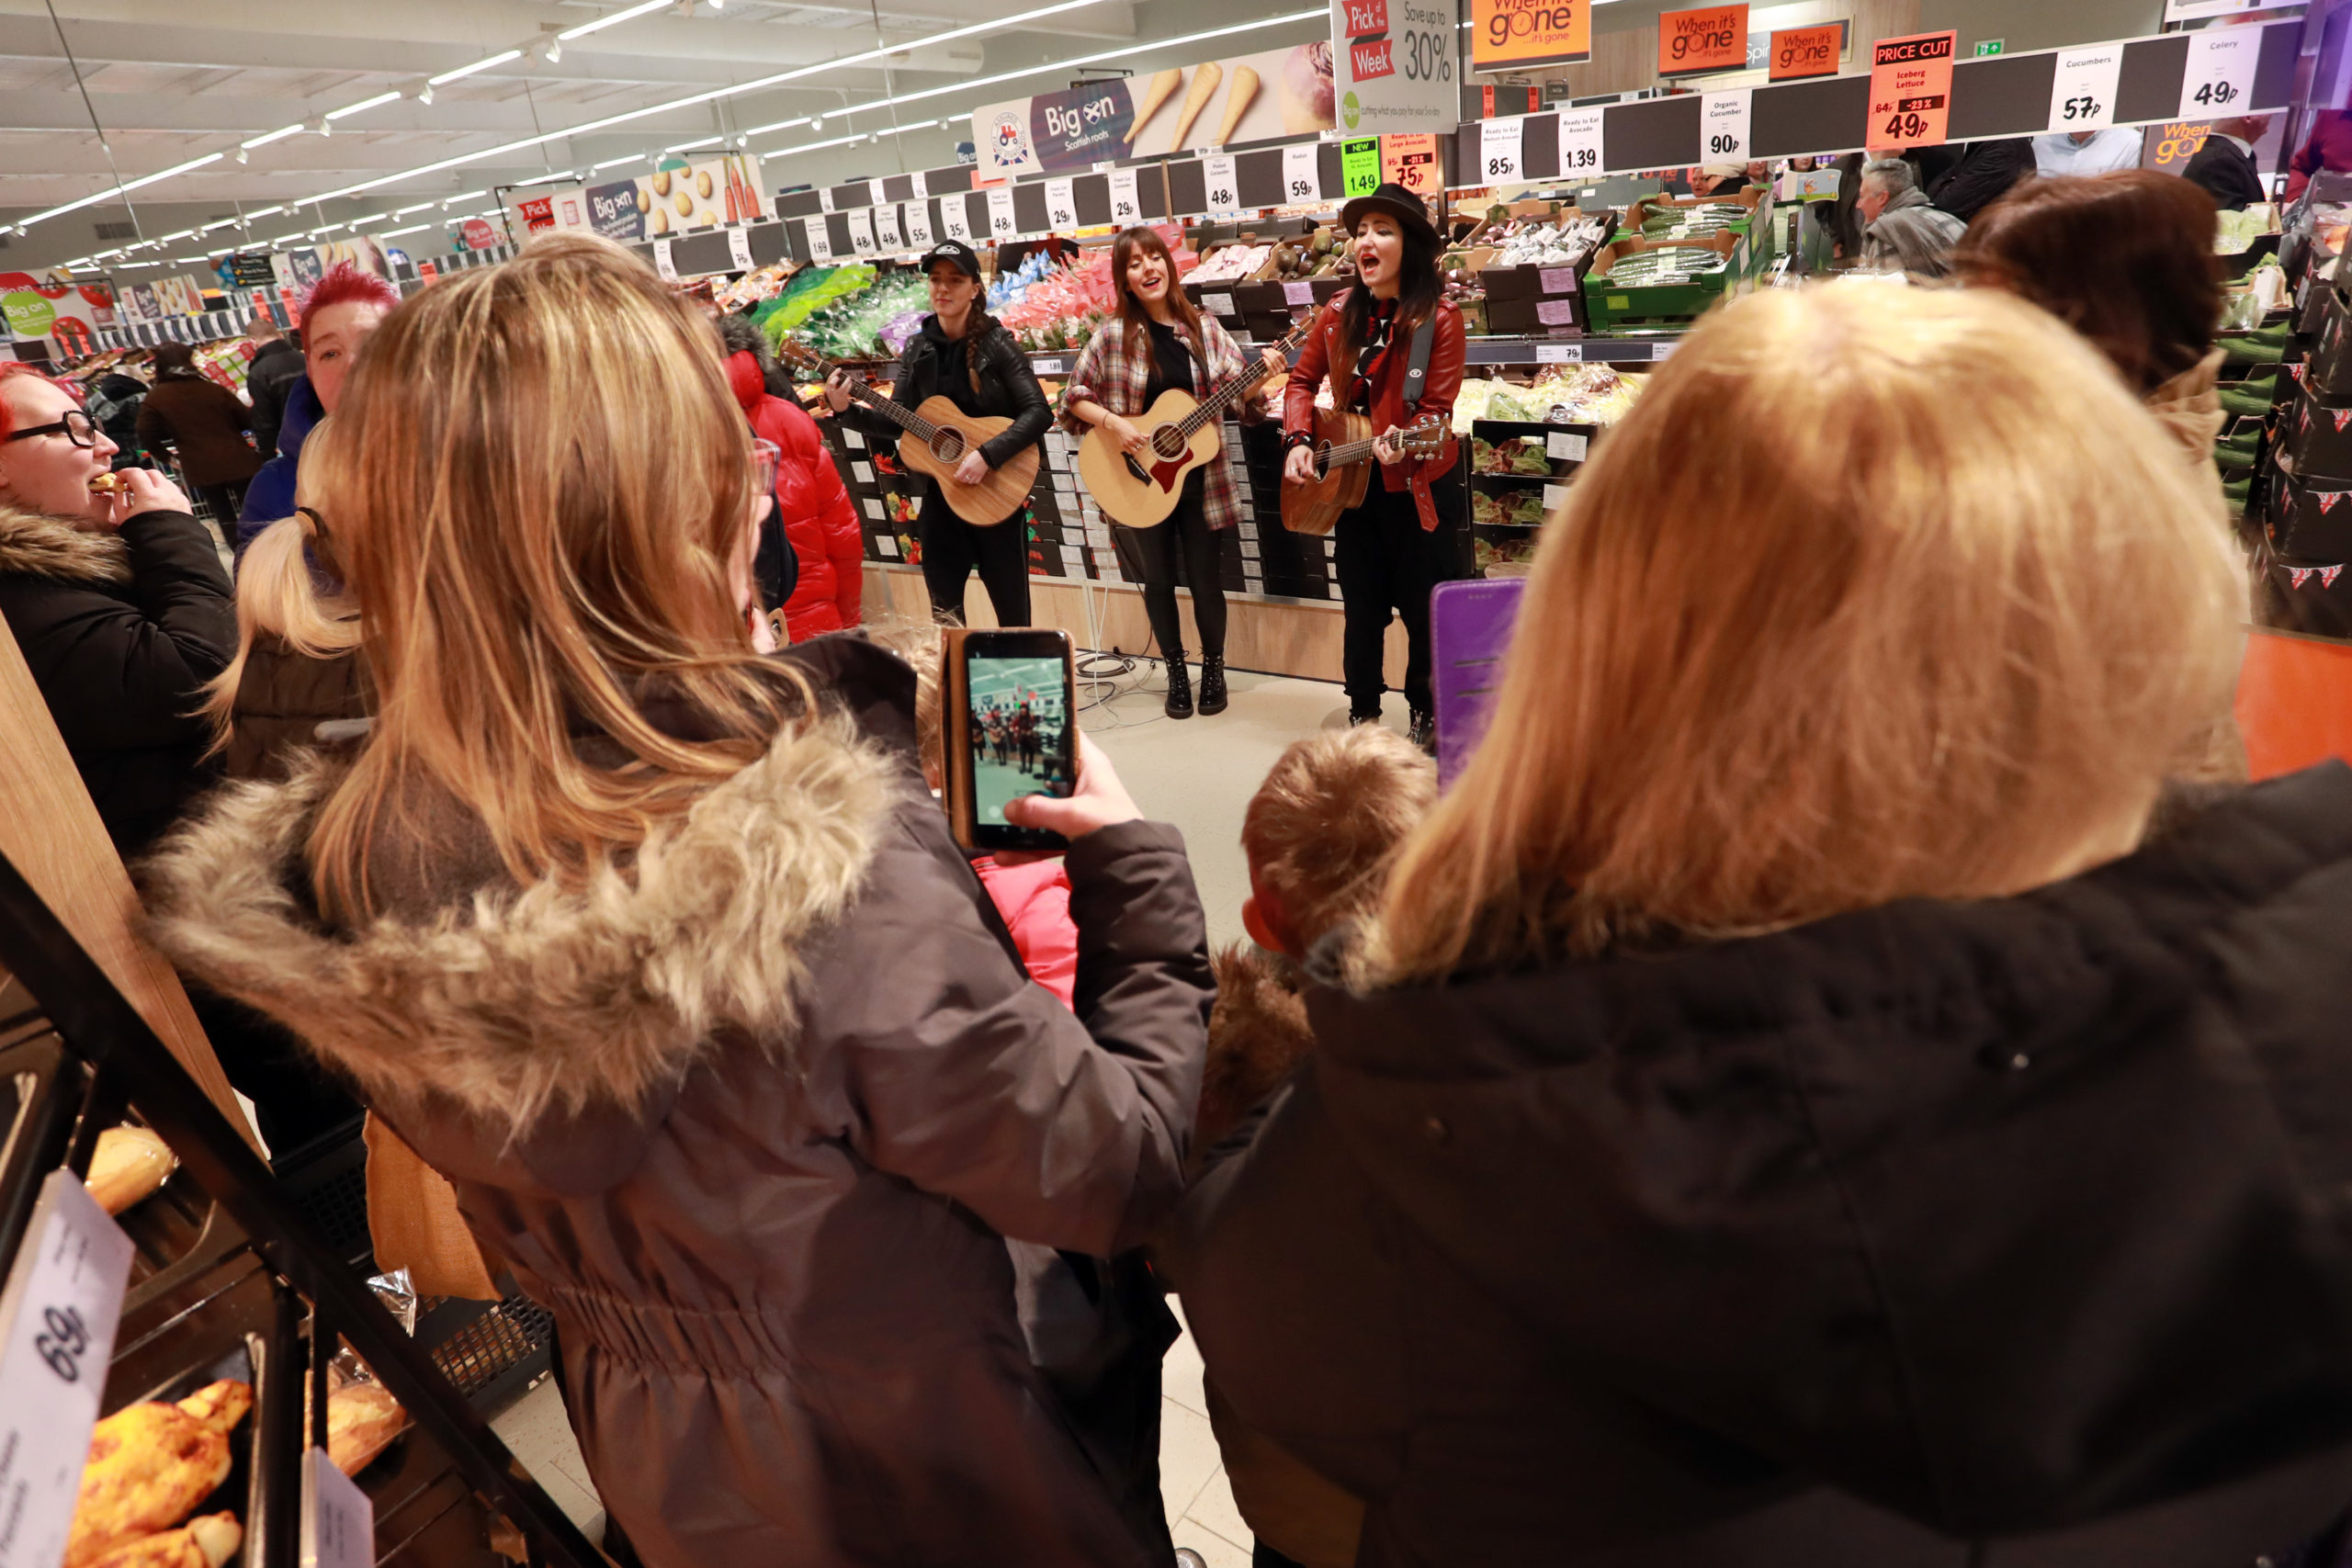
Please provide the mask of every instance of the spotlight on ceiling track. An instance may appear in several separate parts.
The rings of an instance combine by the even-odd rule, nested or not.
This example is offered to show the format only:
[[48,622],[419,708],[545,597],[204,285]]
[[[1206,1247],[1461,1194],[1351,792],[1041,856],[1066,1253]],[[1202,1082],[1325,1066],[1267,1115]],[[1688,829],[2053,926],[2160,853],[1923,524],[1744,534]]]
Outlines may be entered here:
[[235,155],[235,160],[241,164],[248,164],[250,161],[250,149],[240,147]]
[[428,106],[434,103],[435,92],[432,84],[428,81],[417,90],[417,98],[420,103]]
[[548,64],[555,64],[560,62],[562,53],[562,40],[559,38],[548,40],[543,51],[543,58]]

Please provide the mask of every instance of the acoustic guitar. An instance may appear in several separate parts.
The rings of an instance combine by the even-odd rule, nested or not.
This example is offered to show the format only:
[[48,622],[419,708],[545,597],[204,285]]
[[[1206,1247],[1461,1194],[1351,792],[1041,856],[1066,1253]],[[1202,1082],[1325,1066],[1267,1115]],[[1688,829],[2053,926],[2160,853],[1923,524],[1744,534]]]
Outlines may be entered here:
[[[1159,525],[1173,512],[1189,474],[1221,453],[1220,416],[1229,404],[1250,396],[1273,372],[1260,357],[1248,371],[1200,401],[1188,391],[1172,389],[1161,394],[1134,423],[1146,438],[1145,449],[1130,454],[1100,425],[1087,434],[1079,449],[1078,467],[1081,479],[1101,510],[1119,525],[1139,529]],[[1286,355],[1305,335],[1310,323],[1302,321],[1274,345]],[[1116,319],[1103,330],[1118,330]]]
[[[1363,502],[1368,491],[1376,432],[1368,415],[1317,410],[1316,415],[1315,479],[1305,485],[1283,481],[1281,488],[1281,519],[1286,531],[1309,535],[1327,535],[1342,513]],[[1406,456],[1421,459],[1440,456],[1451,435],[1444,417],[1432,413],[1400,430],[1394,442]]]
[[[911,411],[852,373],[843,379],[848,394],[901,428],[897,449],[907,468],[933,478],[949,507],[966,522],[981,526],[998,525],[1022,507],[1033,488],[1040,460],[1039,447],[1032,443],[974,484],[959,483],[953,475],[965,455],[1000,434],[1013,423],[1009,417],[966,415],[947,396],[934,395]],[[786,360],[803,374],[822,380],[841,367],[788,339],[781,350]]]

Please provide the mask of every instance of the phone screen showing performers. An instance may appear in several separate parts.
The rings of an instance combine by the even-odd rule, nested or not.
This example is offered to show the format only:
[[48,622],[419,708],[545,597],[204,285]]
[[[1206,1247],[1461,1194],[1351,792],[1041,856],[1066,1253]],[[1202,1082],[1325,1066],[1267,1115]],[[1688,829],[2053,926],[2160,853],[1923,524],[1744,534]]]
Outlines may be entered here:
[[1021,831],[1006,821],[1005,806],[1018,796],[1039,794],[1067,796],[1076,788],[1068,656],[1041,656],[1026,651],[1001,652],[986,645],[995,639],[976,633],[967,646],[966,693],[973,824],[982,840],[1009,845]]

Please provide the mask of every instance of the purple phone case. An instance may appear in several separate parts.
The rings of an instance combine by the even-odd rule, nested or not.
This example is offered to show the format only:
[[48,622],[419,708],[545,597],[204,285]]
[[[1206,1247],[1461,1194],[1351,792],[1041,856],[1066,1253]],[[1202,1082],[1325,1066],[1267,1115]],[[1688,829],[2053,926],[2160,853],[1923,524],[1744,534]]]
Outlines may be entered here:
[[1523,592],[1524,578],[1441,582],[1432,592],[1430,611],[1440,788],[1450,786],[1483,734],[1500,683],[1502,664]]

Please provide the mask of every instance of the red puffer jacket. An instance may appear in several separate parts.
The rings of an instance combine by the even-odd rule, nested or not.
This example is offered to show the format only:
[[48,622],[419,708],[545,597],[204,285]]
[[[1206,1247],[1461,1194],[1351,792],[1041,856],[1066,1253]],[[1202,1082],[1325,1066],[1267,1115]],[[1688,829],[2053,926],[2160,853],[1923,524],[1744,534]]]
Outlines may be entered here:
[[752,354],[741,351],[729,358],[729,383],[757,437],[775,443],[781,450],[776,488],[777,514],[797,558],[798,580],[784,609],[790,635],[795,643],[860,624],[864,543],[854,506],[813,419],[802,409],[765,392],[761,368]]

